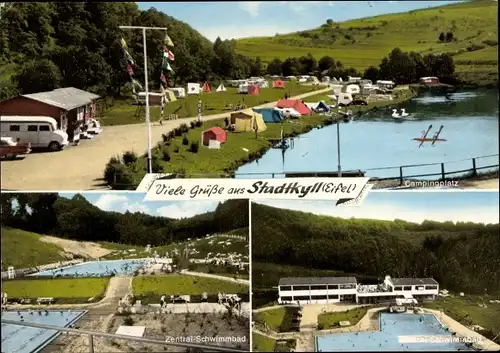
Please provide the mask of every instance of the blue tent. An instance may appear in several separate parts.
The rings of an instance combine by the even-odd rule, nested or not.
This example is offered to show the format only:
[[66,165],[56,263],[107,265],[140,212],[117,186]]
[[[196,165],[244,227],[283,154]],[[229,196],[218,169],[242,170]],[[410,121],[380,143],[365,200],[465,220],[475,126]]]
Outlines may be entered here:
[[328,104],[323,101],[320,101],[317,106],[315,110],[319,112],[330,112],[331,109],[330,108]]
[[263,115],[263,119],[265,123],[281,123],[283,120],[283,115],[281,111],[276,110],[273,108],[255,108],[254,111]]

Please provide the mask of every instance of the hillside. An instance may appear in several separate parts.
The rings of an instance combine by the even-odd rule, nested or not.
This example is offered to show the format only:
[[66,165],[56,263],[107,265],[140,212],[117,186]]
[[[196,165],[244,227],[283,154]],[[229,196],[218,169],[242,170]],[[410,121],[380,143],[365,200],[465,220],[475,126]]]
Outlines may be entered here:
[[[387,273],[394,277],[432,277],[439,281],[447,289],[473,293],[500,292],[500,248],[499,225],[484,225],[480,224],[424,221],[421,225],[402,221],[388,221],[336,218],[271,207],[253,203],[252,208],[252,261],[262,263],[300,266],[312,269],[335,271],[367,277],[383,278]],[[263,273],[261,283],[272,276],[266,276],[266,265],[258,265]],[[299,273],[298,269],[283,271],[274,268],[273,272],[291,272]],[[268,283],[270,287],[276,285],[276,281]]]
[[[248,201],[242,202],[238,200],[230,200],[219,206],[215,211],[197,215],[193,217],[179,220],[165,217],[152,216],[141,213],[122,213],[104,211],[90,203],[82,196],[77,194],[71,199],[61,197],[56,194],[42,193],[25,193],[21,194],[1,194],[2,210],[2,226],[21,229],[42,234],[49,234],[71,240],[97,242],[106,242],[140,246],[150,245],[155,246],[162,246],[191,239],[204,237],[208,234],[221,233],[241,228],[248,227]],[[12,205],[14,199],[20,206],[14,209]]]
[[40,240],[41,235],[17,229],[6,228],[1,227],[1,245],[2,271],[7,271],[8,266],[13,266],[16,268],[23,268],[30,267],[67,260],[68,258],[62,248],[52,244],[46,243]]
[[[380,62],[393,48],[398,47],[405,51],[414,51],[423,55],[431,53],[453,53],[459,77],[467,70],[485,74],[490,79],[496,79],[498,59],[497,51],[498,41],[498,3],[491,0],[482,0],[411,11],[406,13],[391,14],[337,23],[330,21],[317,28],[301,32],[279,35],[272,37],[246,38],[237,41],[236,52],[251,57],[260,57],[263,62],[269,62],[276,57],[283,60],[289,57],[298,57],[310,53],[318,60],[325,56],[330,56],[343,63],[345,67],[353,67],[359,70],[363,70],[370,66],[378,66]],[[454,35],[451,41],[440,41],[438,36],[442,33],[450,32]]]

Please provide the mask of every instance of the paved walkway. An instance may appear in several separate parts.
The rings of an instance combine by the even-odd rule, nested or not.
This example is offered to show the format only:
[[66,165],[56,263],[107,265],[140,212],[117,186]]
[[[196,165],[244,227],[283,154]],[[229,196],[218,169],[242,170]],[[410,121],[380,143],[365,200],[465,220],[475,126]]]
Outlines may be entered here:
[[[13,190],[46,191],[68,191],[102,189],[109,189],[102,181],[105,166],[111,157],[121,155],[126,151],[133,151],[141,155],[147,150],[147,136],[145,123],[137,124],[104,127],[102,133],[94,139],[81,141],[79,146],[71,147],[62,151],[53,153],[32,153],[24,159],[0,162],[2,189]],[[172,130],[182,124],[188,124],[197,118],[186,118],[176,120],[166,121],[161,125],[157,123],[151,125],[151,138],[153,147],[162,141],[162,134]],[[330,87],[303,94],[292,98],[299,99],[331,91]],[[228,116],[229,112],[202,117],[202,121],[218,120]],[[258,107],[272,107],[277,102],[271,102]]]
[[224,281],[232,282],[245,285],[250,285],[250,281],[248,280],[230,277],[228,276],[224,276],[213,274],[198,272],[194,272],[185,270],[181,270],[181,274],[184,275],[196,276],[201,277],[211,278]]

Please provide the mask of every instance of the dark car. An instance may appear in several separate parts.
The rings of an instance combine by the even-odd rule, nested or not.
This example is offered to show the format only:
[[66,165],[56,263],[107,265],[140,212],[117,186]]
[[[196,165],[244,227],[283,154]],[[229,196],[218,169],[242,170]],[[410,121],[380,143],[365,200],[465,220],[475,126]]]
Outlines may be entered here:
[[359,98],[355,98],[351,103],[351,105],[366,105],[368,104],[366,100]]

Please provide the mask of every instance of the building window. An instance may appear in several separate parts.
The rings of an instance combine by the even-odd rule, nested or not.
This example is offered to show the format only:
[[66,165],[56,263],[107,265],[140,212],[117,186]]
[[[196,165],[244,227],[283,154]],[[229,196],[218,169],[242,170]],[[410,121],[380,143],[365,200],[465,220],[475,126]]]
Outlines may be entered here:
[[339,286],[337,285],[328,285],[328,289],[331,290],[338,290],[339,288]]
[[309,291],[310,289],[310,287],[308,286],[293,286],[293,290],[296,291]]
[[293,298],[289,296],[285,296],[287,297],[281,297],[281,300],[284,301],[289,302],[293,301]]
[[425,288],[428,290],[436,290],[439,288],[436,286],[426,286]]
[[328,299],[339,299],[339,295],[335,295],[337,294],[333,295],[329,294],[328,297]]
[[51,131],[50,128],[50,126],[46,125],[40,125],[39,127],[39,131]]
[[10,125],[10,131],[13,132],[19,132],[20,130],[20,125]]
[[38,131],[38,126],[36,125],[28,125],[27,130],[27,131],[34,132]]
[[311,296],[311,300],[327,300],[327,296],[325,295],[313,295],[315,296]]
[[292,289],[292,287],[290,286],[280,286],[280,291],[291,291]]
[[311,290],[325,290],[327,289],[327,285],[313,285],[309,288],[311,288]]
[[302,301],[306,300],[306,301],[310,300],[310,296],[294,296],[294,300],[298,301]]
[[396,291],[401,291],[402,290],[402,286],[395,286],[394,289]]
[[412,286],[404,286],[403,289],[403,291],[411,291],[412,290]]

